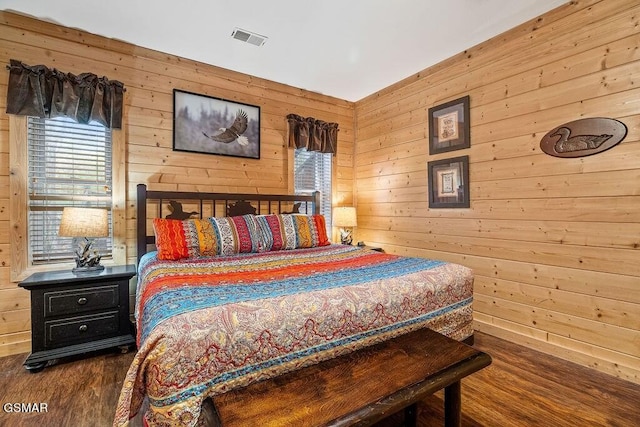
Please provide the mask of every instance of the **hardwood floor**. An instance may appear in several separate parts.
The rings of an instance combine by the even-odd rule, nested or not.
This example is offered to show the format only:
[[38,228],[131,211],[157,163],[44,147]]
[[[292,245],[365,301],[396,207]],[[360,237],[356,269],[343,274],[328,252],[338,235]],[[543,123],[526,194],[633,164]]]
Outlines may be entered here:
[[[492,356],[493,362],[490,366],[464,379],[462,383],[463,426],[626,426],[631,427],[640,426],[640,386],[534,351],[482,333],[476,333],[476,347]],[[102,352],[91,357],[63,361],[36,374],[27,373],[22,366],[26,354],[0,358],[0,426],[39,426],[99,427],[111,425],[115,406],[124,376],[135,353]],[[440,392],[419,404],[419,426],[442,426],[442,393]],[[12,403],[46,403],[47,412],[19,413],[5,411],[5,405]],[[388,427],[401,425],[401,416],[395,416],[378,424],[377,427]]]

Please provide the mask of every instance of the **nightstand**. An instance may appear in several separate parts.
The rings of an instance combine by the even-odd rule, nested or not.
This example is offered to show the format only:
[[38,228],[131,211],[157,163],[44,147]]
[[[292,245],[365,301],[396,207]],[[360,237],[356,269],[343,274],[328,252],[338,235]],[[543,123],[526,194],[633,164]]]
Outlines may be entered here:
[[87,274],[74,274],[70,270],[35,273],[18,285],[31,292],[31,312],[32,352],[24,363],[25,368],[32,372],[39,372],[46,366],[48,361],[60,358],[113,347],[127,347],[135,343],[132,326],[129,315],[129,280],[137,273],[134,265],[121,266],[107,267],[99,273]]

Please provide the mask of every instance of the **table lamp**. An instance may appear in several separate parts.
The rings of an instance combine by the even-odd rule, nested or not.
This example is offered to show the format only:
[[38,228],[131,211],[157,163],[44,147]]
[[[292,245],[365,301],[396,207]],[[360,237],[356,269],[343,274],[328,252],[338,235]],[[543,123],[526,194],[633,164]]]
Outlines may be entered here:
[[101,208],[64,207],[58,234],[61,237],[65,237],[82,238],[78,243],[78,249],[75,253],[76,267],[71,270],[75,273],[94,272],[99,272],[105,268],[100,263],[101,256],[96,250],[91,249],[94,242],[93,238],[102,237],[106,237],[109,235],[108,216],[108,210]]
[[355,207],[335,207],[333,213],[333,225],[340,227],[341,244],[350,245],[352,244],[352,227],[357,226],[357,219]]

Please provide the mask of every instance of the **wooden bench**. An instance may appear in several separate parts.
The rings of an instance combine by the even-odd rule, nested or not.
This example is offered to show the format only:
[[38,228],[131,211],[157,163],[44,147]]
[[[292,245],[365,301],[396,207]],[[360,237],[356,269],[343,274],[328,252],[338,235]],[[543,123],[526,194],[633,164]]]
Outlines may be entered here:
[[491,364],[490,356],[469,346],[427,329],[422,329],[379,344],[287,374],[220,395],[213,398],[215,424],[225,427],[244,426],[330,426],[370,425],[400,410],[405,409],[405,425],[415,425],[417,415],[416,402],[441,389],[445,389],[445,426],[460,426],[461,417],[460,379]]

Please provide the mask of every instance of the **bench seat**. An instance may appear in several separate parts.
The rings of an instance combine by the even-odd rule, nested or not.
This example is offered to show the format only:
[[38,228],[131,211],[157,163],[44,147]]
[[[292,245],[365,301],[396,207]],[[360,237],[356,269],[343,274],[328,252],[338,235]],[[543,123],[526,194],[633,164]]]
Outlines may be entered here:
[[370,425],[400,410],[405,409],[406,425],[415,424],[417,402],[440,389],[445,389],[445,426],[459,426],[461,418],[460,383],[461,379],[491,364],[490,356],[467,345],[427,329],[420,329],[385,342],[280,376],[214,397],[213,402],[215,423],[223,427],[256,425],[265,426],[361,426]]

